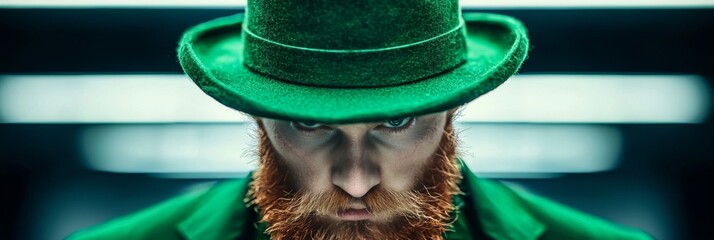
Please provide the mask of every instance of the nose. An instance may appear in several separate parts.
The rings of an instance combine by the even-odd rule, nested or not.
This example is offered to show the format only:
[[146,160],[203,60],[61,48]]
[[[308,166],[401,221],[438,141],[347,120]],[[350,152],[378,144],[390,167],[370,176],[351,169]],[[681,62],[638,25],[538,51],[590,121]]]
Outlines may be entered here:
[[360,144],[355,141],[351,141],[342,145],[343,151],[339,151],[339,159],[332,168],[332,183],[343,190],[354,198],[361,198],[375,186],[380,183],[379,170],[378,166],[369,159],[367,152],[369,150],[364,148],[364,144]]
[[362,167],[355,166],[345,170],[344,173],[340,173],[337,170],[338,173],[333,174],[333,184],[337,186],[353,197],[356,198],[361,198],[367,193],[375,186],[379,184],[379,178],[373,173],[369,170]]

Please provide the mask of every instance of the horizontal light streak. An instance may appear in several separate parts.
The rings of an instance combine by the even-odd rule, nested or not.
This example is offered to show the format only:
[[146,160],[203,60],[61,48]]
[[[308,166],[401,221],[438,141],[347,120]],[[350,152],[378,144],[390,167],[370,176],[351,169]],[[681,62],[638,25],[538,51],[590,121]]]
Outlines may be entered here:
[[191,81],[182,75],[69,75],[47,76],[39,75],[35,76],[10,76],[0,77],[0,121],[14,123],[85,123],[172,122],[240,122],[246,119],[242,113],[225,107],[206,95]]
[[699,123],[705,121],[710,111],[711,94],[705,79],[692,75],[520,75],[511,80],[506,81],[502,86],[470,103],[463,113],[461,121],[470,122],[476,121],[511,122],[557,122],[580,123]]
[[463,158],[473,171],[485,173],[489,173],[495,176],[501,173],[565,173],[605,171],[614,168],[618,161],[622,146],[622,135],[615,127],[592,125],[560,125],[510,124],[461,124],[459,138],[463,142],[461,146],[465,153]]
[[251,156],[256,154],[245,151],[249,149],[257,149],[250,136],[248,124],[234,124],[232,125],[129,125],[88,127],[81,136],[81,142],[86,159],[87,166],[93,169],[114,172],[172,173],[204,173],[208,172],[217,173],[248,172],[258,165],[250,163]]
[[[463,7],[480,8],[593,8],[598,7],[611,8],[616,7],[639,8],[678,8],[685,7],[702,8],[714,6],[711,0],[684,0],[680,1],[668,0],[620,0],[575,1],[559,0],[461,0],[460,3]],[[24,8],[39,7],[244,7],[246,4],[246,0],[175,0],[171,1],[165,0],[146,1],[132,0],[107,0],[103,1],[91,0],[6,0],[0,3],[0,7],[20,7]]]
[[[253,139],[255,128],[253,124],[178,124],[174,125],[116,125],[88,127],[81,136],[81,144],[86,166],[93,170],[123,173],[145,173],[157,176],[176,178],[224,178],[243,176],[257,166],[257,140]],[[576,173],[605,171],[616,167],[621,150],[622,138],[618,130],[608,126],[574,125],[495,124],[458,124],[461,157],[476,173],[486,177],[512,178],[551,177],[564,173]]]
[[[701,123],[709,116],[711,93],[705,79],[694,75],[517,75],[495,90],[467,104],[458,121],[465,122],[605,123]],[[223,106],[205,94],[186,77],[182,75],[0,75],[0,122],[9,123],[157,123],[190,122],[201,123],[244,122],[247,118],[244,114]]]

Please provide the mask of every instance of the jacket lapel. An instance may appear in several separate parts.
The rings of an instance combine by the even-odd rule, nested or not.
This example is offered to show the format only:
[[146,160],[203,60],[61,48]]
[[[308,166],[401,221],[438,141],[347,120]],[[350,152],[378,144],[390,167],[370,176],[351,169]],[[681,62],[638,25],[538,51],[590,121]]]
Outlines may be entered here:
[[182,233],[185,238],[191,240],[223,240],[244,239],[240,237],[245,234],[251,234],[246,231],[247,224],[253,224],[254,219],[250,218],[249,210],[243,201],[248,189],[248,183],[252,178],[247,176],[246,178],[233,181],[222,182],[212,190],[208,192],[204,201],[197,203],[198,208],[183,221],[177,225],[178,230]]

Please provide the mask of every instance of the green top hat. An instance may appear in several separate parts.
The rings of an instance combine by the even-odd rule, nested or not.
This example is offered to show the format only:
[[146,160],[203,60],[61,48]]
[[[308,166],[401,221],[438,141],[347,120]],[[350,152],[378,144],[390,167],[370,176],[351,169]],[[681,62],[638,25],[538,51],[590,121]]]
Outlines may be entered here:
[[313,0],[309,1],[287,0],[249,0],[245,13],[213,20],[188,29],[179,43],[178,56],[184,70],[203,91],[225,105],[252,115],[271,118],[327,123],[349,123],[379,121],[408,116],[414,116],[446,110],[466,103],[495,88],[516,72],[526,57],[529,45],[526,31],[520,22],[508,16],[480,13],[462,13],[457,0],[367,0],[361,1],[339,0]]

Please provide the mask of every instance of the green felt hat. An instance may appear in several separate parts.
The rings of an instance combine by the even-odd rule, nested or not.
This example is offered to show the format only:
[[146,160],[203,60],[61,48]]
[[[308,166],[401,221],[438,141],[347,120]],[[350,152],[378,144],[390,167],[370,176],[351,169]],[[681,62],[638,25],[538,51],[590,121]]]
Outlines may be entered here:
[[519,21],[507,16],[482,13],[462,13],[457,0],[367,0],[363,1],[329,0],[249,0],[245,13],[213,20],[196,26],[186,31],[179,43],[178,56],[184,71],[205,93],[227,106],[255,116],[280,119],[326,123],[349,123],[378,121],[443,111],[466,103],[495,88],[516,72],[526,57],[529,45],[526,30]]

